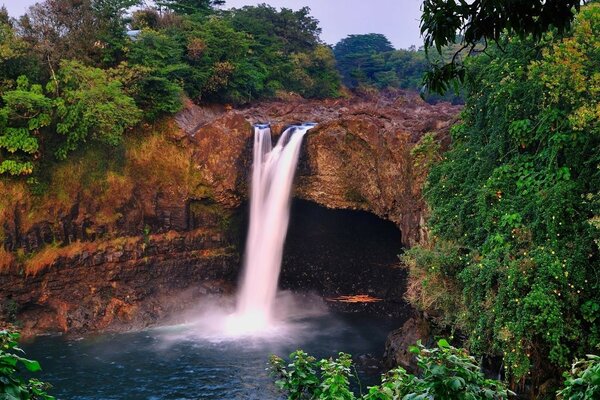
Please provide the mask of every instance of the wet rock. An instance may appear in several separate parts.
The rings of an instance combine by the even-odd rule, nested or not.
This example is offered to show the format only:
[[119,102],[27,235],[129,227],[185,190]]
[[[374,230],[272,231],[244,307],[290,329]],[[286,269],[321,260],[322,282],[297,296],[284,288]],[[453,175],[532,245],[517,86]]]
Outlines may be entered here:
[[154,235],[152,252],[140,241],[129,245],[129,251],[111,246],[97,250],[92,256],[89,251],[59,258],[35,275],[26,276],[14,269],[0,271],[0,305],[9,305],[0,307],[0,321],[19,322],[20,330],[26,335],[50,332],[57,332],[77,334],[90,331],[142,328],[164,320],[192,305],[201,305],[203,295],[231,293],[239,264],[239,256],[228,241],[206,229],[177,234]]
[[414,345],[420,340],[424,345],[429,346],[432,344],[431,328],[428,322],[423,318],[419,316],[414,316],[407,320],[402,327],[391,332],[386,339],[384,355],[384,364],[387,369],[391,369],[399,366],[410,372],[416,371],[417,367],[416,359],[414,354],[410,353],[409,348]]

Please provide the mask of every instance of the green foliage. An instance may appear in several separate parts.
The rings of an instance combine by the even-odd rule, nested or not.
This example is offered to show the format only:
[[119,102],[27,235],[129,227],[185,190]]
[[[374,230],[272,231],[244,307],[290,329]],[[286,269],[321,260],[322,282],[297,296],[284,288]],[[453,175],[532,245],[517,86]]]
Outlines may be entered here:
[[39,141],[40,129],[51,124],[52,112],[52,101],[44,95],[41,85],[30,85],[28,80],[23,76],[18,79],[16,90],[8,91],[2,95],[3,106],[0,110],[0,174],[21,175],[31,174],[33,170],[32,161],[39,148]]
[[[427,271],[427,281],[439,283],[430,287],[422,284],[419,289],[425,299],[435,296],[430,290],[439,290],[440,282],[456,288],[455,302],[460,305],[445,308],[446,320],[453,321],[469,336],[469,348],[478,353],[503,354],[505,367],[511,377],[522,378],[535,366],[535,372],[566,366],[572,357],[588,351],[600,342],[600,330],[597,323],[600,300],[600,284],[597,277],[599,229],[592,222],[598,217],[599,207],[596,195],[600,182],[599,66],[600,62],[600,5],[593,4],[581,10],[568,37],[560,38],[548,33],[539,50],[530,39],[507,39],[502,42],[503,51],[495,49],[469,60],[467,81],[469,93],[461,124],[454,127],[452,148],[431,171],[425,193],[431,209],[430,225],[435,242],[444,242],[461,251],[448,268],[429,270],[426,257],[409,253],[414,276],[423,276],[417,271]],[[435,250],[435,245],[417,250],[425,254]]]
[[127,128],[135,125],[140,120],[141,112],[136,106],[134,100],[123,92],[122,85],[118,80],[110,79],[105,71],[98,68],[87,67],[75,61],[63,61],[56,80],[48,83],[48,91],[59,94],[54,100],[58,121],[56,125],[56,132],[65,136],[65,141],[57,148],[56,155],[60,160],[66,158],[68,152],[75,150],[80,143],[91,139],[114,145],[120,143],[123,133]]
[[0,398],[7,400],[54,400],[54,397],[47,394],[46,391],[51,386],[35,379],[30,379],[26,381],[20,377],[20,367],[24,367],[28,372],[37,372],[41,370],[40,364],[36,361],[30,360],[21,356],[24,352],[18,346],[19,334],[5,330],[0,330]]
[[272,373],[278,378],[276,385],[287,394],[289,399],[319,399],[326,400],[333,399],[394,400],[438,399],[451,400],[482,399],[507,399],[512,392],[508,391],[501,382],[485,378],[474,358],[468,355],[465,350],[452,347],[443,339],[438,342],[438,348],[428,349],[419,343],[411,348],[417,359],[421,376],[412,375],[402,368],[397,368],[382,376],[382,385],[369,387],[367,393],[356,395],[350,389],[350,379],[353,368],[350,355],[341,352],[338,359],[323,359],[319,361],[300,350],[290,354],[290,363],[286,366],[284,360],[274,355],[270,359]]
[[308,98],[320,98],[339,97],[340,79],[339,75],[335,69],[335,60],[331,50],[328,46],[319,45],[311,52],[295,54],[291,56],[291,60],[292,69],[289,75],[289,79],[284,87],[301,95]]
[[202,41],[205,48],[195,59],[192,64],[196,68],[201,71],[207,71],[199,82],[200,86],[201,98],[212,100],[220,99],[221,101],[237,103],[246,103],[252,99],[260,96],[266,80],[266,65],[260,60],[249,57],[250,53],[251,39],[247,33],[236,31],[228,19],[216,17],[211,17],[199,28],[193,31],[193,35]]
[[[30,55],[30,49],[27,43],[22,38],[18,36],[8,18],[8,13],[3,20],[0,20],[0,92],[11,89],[14,84],[17,77],[27,72],[35,72]],[[0,13],[3,11],[0,8]]]
[[182,103],[184,80],[190,77],[192,73],[190,66],[183,62],[184,49],[182,44],[174,37],[163,32],[145,29],[130,46],[128,55],[131,66],[140,68],[136,78],[131,83],[132,95],[135,99],[137,104],[145,111],[145,117],[149,120],[154,120],[162,115],[175,113],[181,109]]
[[[424,50],[413,48],[406,50],[395,50],[387,38],[380,34],[365,34],[363,35],[351,35],[337,43],[334,48],[334,52],[338,68],[342,75],[344,84],[351,88],[366,86],[373,86],[379,89],[397,88],[421,91],[423,77],[430,67],[430,63]],[[443,100],[455,102],[461,102],[460,97],[450,94],[443,97],[429,94],[426,100],[432,102]]]
[[286,366],[285,360],[273,354],[270,359],[271,369],[272,373],[278,378],[275,383],[277,387],[285,392],[290,400],[313,398],[320,393],[319,387],[320,381],[318,374],[318,363],[316,359],[301,350],[298,350],[290,354],[290,364]]
[[433,349],[427,349],[419,343],[410,349],[416,356],[421,377],[408,374],[402,367],[393,370],[383,377],[381,385],[369,388],[369,392],[364,398],[370,400],[401,399],[405,400],[428,399],[460,400],[467,399],[507,399],[510,394],[514,394],[506,389],[501,382],[485,378],[474,358],[468,355],[465,350],[452,347],[445,339],[438,341],[438,347]]
[[159,6],[167,8],[177,13],[184,14],[207,14],[211,12],[213,7],[224,4],[226,2],[223,0],[161,0],[156,2]]
[[[470,48],[471,52],[479,43],[498,42],[505,31],[525,39],[530,34],[537,42],[551,26],[563,32],[569,29],[573,16],[572,10],[580,8],[581,0],[557,0],[553,1],[535,0],[520,0],[506,1],[486,0],[470,2],[465,1],[425,0],[422,7],[421,32],[424,36],[426,52],[434,47],[440,54],[445,46],[460,42],[462,48]],[[460,57],[454,57],[448,62],[432,64],[432,68],[425,78],[425,84],[433,91],[445,93],[453,81],[463,81],[465,77],[465,70]]]
[[351,35],[343,39],[334,46],[334,52],[339,69],[344,79],[344,83],[350,87],[356,87],[360,83],[365,83],[374,79],[374,75],[386,69],[385,63],[381,54],[390,52],[394,50],[393,46],[385,36],[381,34],[366,34],[362,35]]
[[558,400],[584,400],[600,398],[600,356],[588,355],[586,360],[575,360],[570,371],[564,374],[565,378],[564,388],[557,393]]
[[266,4],[261,4],[257,6],[247,6],[240,9],[234,9],[230,15],[232,24],[235,29],[250,34],[263,47],[272,47],[271,51],[276,50],[288,54],[307,52],[313,51],[320,42],[319,37],[321,30],[316,19],[310,15],[310,10],[307,6],[296,11],[286,8],[276,9]]
[[131,6],[140,4],[141,0],[45,0],[37,3],[30,7],[27,13],[19,19],[18,23],[21,36],[30,46],[32,53],[39,63],[47,68],[44,78],[50,77],[52,68],[57,68],[61,61],[67,59],[76,59],[87,64],[110,66],[121,60],[126,42],[125,28],[126,24],[126,12]]

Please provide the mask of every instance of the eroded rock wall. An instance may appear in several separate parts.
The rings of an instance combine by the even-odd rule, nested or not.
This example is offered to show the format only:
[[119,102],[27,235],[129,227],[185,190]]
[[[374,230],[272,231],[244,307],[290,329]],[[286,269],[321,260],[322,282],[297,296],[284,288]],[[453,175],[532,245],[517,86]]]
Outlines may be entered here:
[[231,294],[239,260],[236,253],[227,240],[221,233],[208,229],[198,229],[187,233],[154,235],[148,238],[129,238],[104,242],[102,246],[77,244],[74,248],[53,260],[43,271],[29,275],[24,271],[12,269],[0,271],[1,310],[4,321],[19,324],[19,329],[26,335],[43,332],[69,333],[74,334],[92,331],[142,328],[170,318],[201,302],[202,298],[209,295]]
[[[270,122],[275,136],[291,124],[309,120],[319,124],[307,134],[303,147],[294,196],[332,208],[365,210],[395,223],[401,230],[403,244],[411,246],[424,238],[423,222],[426,210],[420,193],[424,178],[414,169],[411,151],[425,133],[433,132],[441,142],[447,141],[447,133],[460,108],[448,104],[428,105],[414,94],[394,93],[370,98],[314,101],[263,102],[244,109],[229,109],[219,106],[201,107],[188,103],[186,109],[163,127],[141,127],[139,133],[128,138],[121,157],[112,151],[68,160],[55,168],[49,188],[43,195],[34,194],[23,182],[0,181],[0,240],[0,322],[18,322],[29,332],[105,330],[148,325],[198,299],[199,294],[229,292],[235,282],[241,258],[231,235],[231,214],[247,199],[249,175],[252,161],[253,122]],[[97,162],[108,165],[99,174]]]
[[359,209],[371,212],[398,225],[403,235],[403,244],[411,246],[423,239],[426,233],[423,228],[426,209],[421,194],[424,177],[413,166],[412,149],[426,133],[433,133],[440,142],[447,142],[449,128],[456,119],[460,107],[447,104],[429,105],[414,94],[399,92],[372,98],[356,98],[340,100],[310,101],[297,101],[292,103],[270,102],[258,104],[243,110],[234,110],[212,115],[201,122],[192,136],[197,148],[195,159],[204,178],[212,183],[216,197],[230,205],[238,204],[247,194],[247,176],[251,163],[252,136],[249,127],[250,123],[269,122],[275,135],[279,134],[289,125],[300,122],[311,121],[319,124],[307,134],[303,148],[294,196],[312,201],[330,208]]

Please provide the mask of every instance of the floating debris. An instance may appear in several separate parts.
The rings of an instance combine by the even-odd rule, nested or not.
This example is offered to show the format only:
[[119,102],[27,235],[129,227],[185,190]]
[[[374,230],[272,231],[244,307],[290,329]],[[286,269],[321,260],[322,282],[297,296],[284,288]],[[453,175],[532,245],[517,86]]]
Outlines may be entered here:
[[379,302],[383,301],[383,299],[364,294],[360,294],[356,295],[345,295],[333,298],[326,298],[327,301],[339,302],[348,303],[372,303]]

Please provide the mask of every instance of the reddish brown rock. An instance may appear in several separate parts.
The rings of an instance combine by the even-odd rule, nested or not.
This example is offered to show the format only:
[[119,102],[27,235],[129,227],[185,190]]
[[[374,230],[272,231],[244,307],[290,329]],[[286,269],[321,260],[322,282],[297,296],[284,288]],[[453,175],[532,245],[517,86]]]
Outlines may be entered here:
[[355,98],[340,100],[277,102],[260,103],[244,109],[215,114],[212,121],[205,120],[203,126],[195,133],[196,159],[198,166],[215,191],[215,197],[229,205],[234,205],[247,196],[247,175],[251,162],[251,135],[249,123],[269,122],[276,135],[291,124],[310,121],[319,123],[307,135],[303,148],[295,191],[297,197],[314,201],[330,208],[359,209],[371,212],[397,224],[402,231],[404,244],[410,246],[422,240],[425,205],[420,194],[424,177],[414,170],[411,150],[424,134],[431,132],[441,141],[446,140],[448,129],[455,120],[460,107],[447,104],[430,105],[421,100],[417,95],[400,92],[369,99]]
[[211,294],[230,294],[239,262],[237,255],[221,235],[209,230],[180,234],[154,235],[151,240],[128,243],[122,247],[113,246],[91,252],[83,251],[68,257],[60,257],[49,266],[35,275],[27,275],[14,270],[0,271],[0,320],[19,323],[21,332],[28,334],[44,332],[79,333],[90,331],[142,328],[167,319],[191,306],[202,304],[202,298]]
[[[221,106],[201,107],[188,103],[185,110],[172,120],[165,123],[163,135],[139,133],[140,139],[129,137],[122,169],[110,170],[100,183],[85,175],[87,170],[77,161],[67,161],[57,168],[65,168],[56,181],[62,191],[39,198],[30,194],[25,184],[0,181],[0,189],[12,200],[0,207],[0,236],[4,242],[0,254],[0,321],[18,321],[29,332],[64,331],[76,332],[146,326],[197,298],[197,292],[209,293],[225,290],[234,281],[239,263],[239,255],[225,235],[232,211],[247,199],[249,174],[252,156],[252,123],[270,121],[275,135],[291,124],[307,121],[319,123],[307,135],[303,147],[294,195],[333,208],[365,210],[396,223],[401,230],[403,243],[410,246],[422,240],[425,205],[421,197],[423,178],[413,167],[411,150],[425,133],[434,132],[439,140],[447,142],[447,132],[460,108],[448,104],[428,105],[414,94],[396,93],[377,97],[314,101],[298,99],[259,103],[243,109],[231,110]],[[69,253],[64,251],[79,243],[81,248]],[[105,245],[123,239],[127,245]],[[37,272],[32,275],[23,274],[29,268]],[[149,233],[160,235],[148,242]]]

